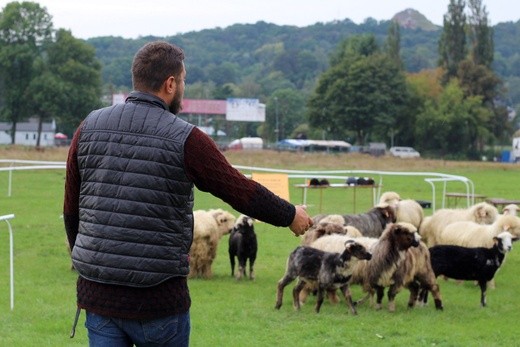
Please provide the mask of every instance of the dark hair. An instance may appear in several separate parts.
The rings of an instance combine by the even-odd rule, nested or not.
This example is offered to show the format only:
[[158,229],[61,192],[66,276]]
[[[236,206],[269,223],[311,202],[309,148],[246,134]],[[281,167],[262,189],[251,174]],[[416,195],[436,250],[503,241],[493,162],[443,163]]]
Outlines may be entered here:
[[140,48],[134,57],[131,71],[134,90],[157,92],[160,88],[162,84],[170,75],[179,78],[183,69],[184,53],[182,49],[174,45],[164,41],[156,41],[147,44]]

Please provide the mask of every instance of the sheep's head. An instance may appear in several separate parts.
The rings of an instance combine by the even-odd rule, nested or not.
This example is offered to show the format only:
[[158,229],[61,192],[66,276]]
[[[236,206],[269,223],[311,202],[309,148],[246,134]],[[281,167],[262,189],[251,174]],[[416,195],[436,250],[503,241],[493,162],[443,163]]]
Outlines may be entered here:
[[496,207],[490,204],[485,202],[480,203],[476,204],[472,207],[474,217],[476,222],[480,224],[492,224],[496,220],[498,215],[498,211]]
[[394,208],[387,203],[380,203],[380,204],[376,206],[373,210],[378,210],[381,215],[386,223],[386,224],[391,223],[395,223],[396,221],[396,213]]
[[348,253],[351,257],[352,256],[361,260],[369,260],[372,258],[372,254],[361,244],[357,242],[354,240],[347,240],[345,243],[345,250],[344,254]]
[[391,206],[392,208],[397,209],[399,202],[401,199],[399,194],[395,192],[389,191],[391,192],[386,192],[382,194],[379,201],[380,205],[383,204],[387,204]]
[[251,217],[241,214],[236,220],[233,230],[236,231],[243,233],[252,232],[254,232],[254,221]]
[[316,238],[319,238],[325,235],[338,234],[345,234],[346,232],[344,226],[341,224],[325,222],[321,222],[313,226],[313,227]]
[[416,227],[409,223],[403,222],[398,222],[400,223],[391,224],[386,228],[381,238],[385,237],[389,239],[396,244],[399,250],[405,250],[411,247],[418,247],[420,243],[421,238],[417,231]]
[[218,227],[218,229],[220,236],[230,233],[234,226],[236,218],[230,213],[221,209],[216,209],[218,210],[209,210],[212,212],[213,216],[214,217]]
[[518,205],[514,204],[509,204],[503,208],[502,213],[505,215],[511,215],[516,216],[518,212],[520,209]]
[[497,229],[504,232],[505,231],[510,233],[516,238],[520,237],[520,218],[516,216],[510,215],[502,215],[496,220],[495,225],[499,226],[498,227]]
[[493,239],[495,246],[497,246],[499,251],[504,254],[508,252],[512,249],[512,242],[518,240],[518,238],[514,238],[512,234],[508,232],[503,232],[494,237]]

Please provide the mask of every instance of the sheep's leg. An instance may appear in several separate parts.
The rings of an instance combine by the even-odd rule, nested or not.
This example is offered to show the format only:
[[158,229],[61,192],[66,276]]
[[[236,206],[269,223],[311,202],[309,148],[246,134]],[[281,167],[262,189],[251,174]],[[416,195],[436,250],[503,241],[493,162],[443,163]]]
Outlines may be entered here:
[[249,260],[249,278],[252,280],[256,279],[255,278],[254,267],[255,257],[251,257]]
[[373,294],[370,290],[364,297],[360,299],[353,303],[357,306],[363,304],[366,300],[372,297]]
[[282,305],[283,295],[283,291],[286,286],[291,282],[293,281],[295,277],[292,277],[286,274],[278,283],[277,288],[277,298],[276,302],[275,309],[279,309]]
[[479,281],[479,285],[481,290],[481,306],[484,307],[486,306],[486,297],[487,283],[484,279],[483,281]]
[[341,287],[341,292],[342,292],[348,307],[353,315],[357,315],[357,311],[354,304],[352,300],[352,296],[350,291],[350,287],[348,284]]
[[382,300],[384,296],[384,288],[380,286],[376,286],[376,310],[380,310],[382,307]]
[[317,300],[315,308],[316,313],[319,313],[321,306],[322,305],[324,300],[324,296],[325,288],[319,285],[318,287]]
[[238,259],[239,267],[238,271],[238,275],[237,279],[241,279],[245,276],[246,262],[246,258],[243,258],[241,255]]
[[231,268],[231,277],[234,277],[235,261],[235,256],[231,253],[229,253],[229,256]]
[[410,292],[409,300],[408,301],[408,308],[412,308],[414,307],[419,296],[419,290],[420,288],[418,283],[414,281],[407,286]]
[[333,304],[337,304],[339,302],[339,298],[336,293],[336,289],[332,288],[327,290],[327,294],[330,302]]
[[300,279],[297,284],[293,289],[293,305],[296,310],[300,310],[300,306],[299,295],[301,291],[304,287],[305,286],[305,282],[304,281]]
[[400,289],[399,286],[395,285],[391,285],[388,291],[388,298],[389,302],[388,307],[390,312],[395,312],[396,307],[395,306],[395,298]]

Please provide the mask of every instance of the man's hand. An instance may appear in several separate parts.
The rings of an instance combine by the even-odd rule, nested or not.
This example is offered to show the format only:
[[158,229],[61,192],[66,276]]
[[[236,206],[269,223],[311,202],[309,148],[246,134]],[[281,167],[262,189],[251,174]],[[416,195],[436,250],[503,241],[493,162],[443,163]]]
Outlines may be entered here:
[[313,224],[312,220],[309,216],[306,211],[306,205],[295,205],[296,211],[294,219],[289,227],[295,236],[303,235]]

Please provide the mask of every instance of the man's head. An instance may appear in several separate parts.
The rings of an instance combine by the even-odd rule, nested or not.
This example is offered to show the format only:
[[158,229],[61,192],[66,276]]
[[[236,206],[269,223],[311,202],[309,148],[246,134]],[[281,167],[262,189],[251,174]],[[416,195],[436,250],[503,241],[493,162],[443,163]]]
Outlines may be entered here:
[[163,99],[169,106],[171,112],[177,114],[181,109],[181,105],[184,92],[184,84],[186,73],[184,62],[184,52],[178,47],[172,44],[162,41],[156,41],[147,44],[140,49],[134,57],[132,68],[132,77],[134,90],[152,93]]

